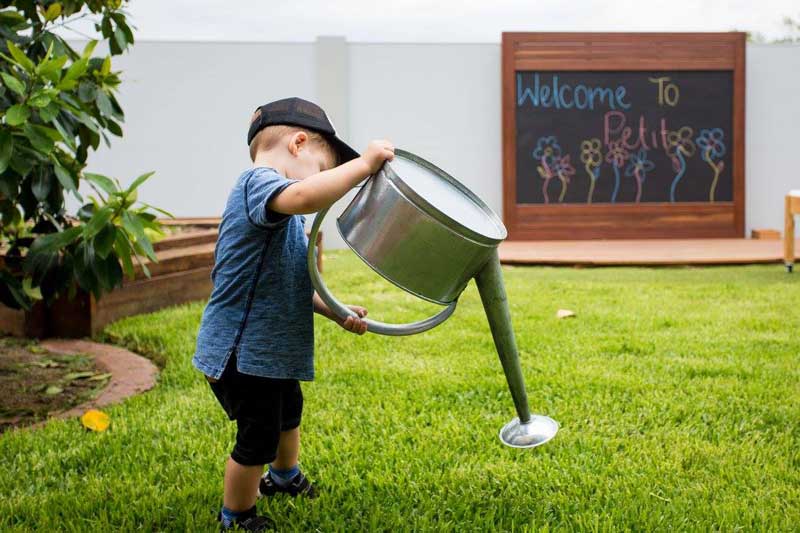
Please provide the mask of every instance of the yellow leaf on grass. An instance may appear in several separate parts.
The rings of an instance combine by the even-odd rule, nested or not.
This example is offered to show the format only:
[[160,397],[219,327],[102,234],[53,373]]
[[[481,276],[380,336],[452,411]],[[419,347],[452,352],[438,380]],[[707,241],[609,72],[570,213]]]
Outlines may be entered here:
[[81,416],[81,422],[84,427],[91,430],[100,432],[104,431],[109,427],[110,421],[110,417],[105,413],[101,411],[93,409],[90,409]]

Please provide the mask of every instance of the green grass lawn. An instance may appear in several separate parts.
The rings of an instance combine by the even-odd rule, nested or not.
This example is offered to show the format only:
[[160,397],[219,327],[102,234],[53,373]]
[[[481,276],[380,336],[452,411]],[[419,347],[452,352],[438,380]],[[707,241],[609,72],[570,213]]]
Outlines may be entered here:
[[[306,385],[301,464],[323,493],[316,501],[279,499],[258,504],[285,530],[319,531],[402,530],[470,531],[581,530],[793,530],[800,524],[800,276],[788,276],[780,265],[738,268],[624,269],[511,268],[504,270],[532,409],[558,419],[562,429],[551,443],[529,451],[502,447],[496,432],[515,414],[474,284],[469,285],[452,319],[430,333],[404,338],[351,335],[318,316],[316,327],[317,381]],[[203,305],[194,304],[125,320],[106,329],[109,337],[165,365],[156,389],[110,409],[112,428],[104,434],[84,432],[77,420],[55,421],[38,430],[11,431],[0,438],[0,531],[213,531],[221,498],[223,465],[235,432],[190,360]],[[327,253],[327,283],[343,301],[366,305],[375,319],[407,322],[439,309],[388,286],[349,253]],[[559,307],[575,310],[576,319],[556,320]]]

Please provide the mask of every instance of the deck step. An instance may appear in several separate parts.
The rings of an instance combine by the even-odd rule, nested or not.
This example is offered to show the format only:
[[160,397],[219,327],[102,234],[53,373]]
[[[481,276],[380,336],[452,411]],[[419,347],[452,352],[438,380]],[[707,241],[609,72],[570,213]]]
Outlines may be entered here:
[[153,244],[154,250],[159,251],[198,245],[216,242],[218,235],[218,229],[206,229],[170,235]]
[[171,226],[190,226],[208,228],[216,228],[220,225],[221,218],[217,217],[182,217],[173,219],[165,218],[160,218],[159,221],[162,225]]
[[[214,256],[215,242],[169,249],[158,251],[156,254],[159,262],[142,261],[150,271],[151,277],[156,277],[186,270],[191,270],[204,267],[213,266],[214,262]],[[136,279],[146,278],[140,265],[134,261]]]

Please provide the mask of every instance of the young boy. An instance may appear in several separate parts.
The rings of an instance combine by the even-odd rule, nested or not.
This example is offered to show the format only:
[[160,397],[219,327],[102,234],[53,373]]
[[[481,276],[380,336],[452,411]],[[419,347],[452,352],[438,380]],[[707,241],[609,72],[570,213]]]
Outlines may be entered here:
[[[228,199],[220,226],[212,274],[213,290],[202,318],[192,364],[203,373],[228,417],[237,423],[236,443],[225,467],[223,506],[219,515],[222,530],[237,527],[246,531],[263,531],[273,526],[268,518],[256,514],[255,503],[258,495],[270,496],[278,492],[314,497],[314,488],[298,469],[299,431],[303,402],[299,381],[310,381],[314,378],[313,355],[313,311],[329,318],[347,330],[362,335],[366,330],[366,308],[349,306],[359,316],[340,321],[313,291],[306,265],[308,241],[304,231],[305,215],[329,206],[393,157],[393,146],[387,141],[372,141],[361,156],[339,139],[322,109],[308,101],[292,97],[260,106],[252,117],[247,139],[253,166],[239,177]],[[269,464],[269,471],[262,477],[264,465]]]

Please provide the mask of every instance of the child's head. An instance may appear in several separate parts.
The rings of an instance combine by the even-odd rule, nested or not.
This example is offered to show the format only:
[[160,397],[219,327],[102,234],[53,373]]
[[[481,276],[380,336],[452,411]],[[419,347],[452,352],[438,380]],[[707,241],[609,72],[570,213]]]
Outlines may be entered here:
[[251,160],[260,163],[267,163],[278,168],[289,178],[302,179],[318,172],[329,169],[358,157],[358,153],[336,136],[335,131],[324,111],[314,103],[298,98],[288,98],[260,106],[251,117],[248,138]]
[[270,159],[280,161],[288,177],[294,179],[302,179],[308,176],[334,167],[338,165],[338,155],[328,141],[320,134],[314,131],[291,125],[274,125],[263,128],[251,141],[249,147],[251,161],[255,162],[259,153],[268,155]]

